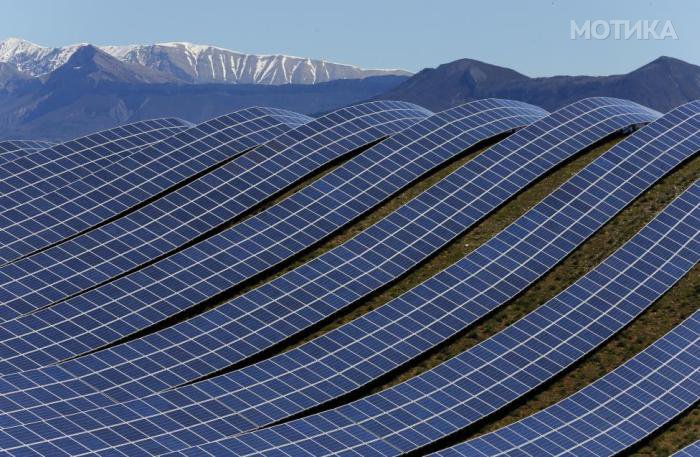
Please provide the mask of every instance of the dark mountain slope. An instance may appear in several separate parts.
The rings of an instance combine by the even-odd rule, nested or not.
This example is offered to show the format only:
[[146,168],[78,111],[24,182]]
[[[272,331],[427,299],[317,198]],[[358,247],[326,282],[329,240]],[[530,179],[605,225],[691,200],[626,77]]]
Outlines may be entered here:
[[611,96],[629,99],[661,111],[666,111],[680,104],[700,97],[700,67],[670,57],[662,57],[627,74],[597,77],[585,76],[563,76],[530,78],[508,69],[466,59],[444,64],[434,69],[423,70],[395,88],[382,95],[381,98],[413,101],[434,110],[440,110],[471,100],[489,97],[509,98],[529,102],[551,110],[588,96]]

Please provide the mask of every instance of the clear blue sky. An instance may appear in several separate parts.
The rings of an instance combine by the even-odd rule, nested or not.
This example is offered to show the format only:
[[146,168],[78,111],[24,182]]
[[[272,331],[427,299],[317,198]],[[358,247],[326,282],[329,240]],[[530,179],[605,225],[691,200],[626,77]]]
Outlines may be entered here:
[[[150,43],[168,41],[186,41],[214,45],[250,53],[282,53],[378,68],[402,68],[414,71],[464,57],[468,57],[510,67],[531,76],[559,74],[606,74],[626,72],[661,55],[669,55],[700,65],[700,4],[697,0],[639,1],[486,0],[480,1],[453,0],[393,1],[371,0],[251,0],[245,1],[181,0],[0,0],[0,32],[5,38],[14,35],[49,47],[82,42],[105,44]],[[582,24],[585,19],[624,20],[656,19],[672,21],[679,40],[570,40],[570,23],[572,19]]]

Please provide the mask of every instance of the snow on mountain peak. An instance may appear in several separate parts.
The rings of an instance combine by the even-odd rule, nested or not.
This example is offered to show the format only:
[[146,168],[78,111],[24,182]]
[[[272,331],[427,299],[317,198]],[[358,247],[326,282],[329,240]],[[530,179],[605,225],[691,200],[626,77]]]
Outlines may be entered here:
[[[184,42],[168,42],[146,45],[98,46],[101,50],[122,61],[141,65],[170,74],[182,82],[193,83],[262,84],[310,84],[340,79],[356,79],[378,75],[411,75],[403,70],[368,70],[354,66],[279,54],[269,55],[247,54],[218,47]],[[37,76],[49,73],[66,62],[75,51],[83,44],[54,48],[43,47],[27,41],[16,38],[9,38],[0,42],[0,62],[14,63],[21,71]]]

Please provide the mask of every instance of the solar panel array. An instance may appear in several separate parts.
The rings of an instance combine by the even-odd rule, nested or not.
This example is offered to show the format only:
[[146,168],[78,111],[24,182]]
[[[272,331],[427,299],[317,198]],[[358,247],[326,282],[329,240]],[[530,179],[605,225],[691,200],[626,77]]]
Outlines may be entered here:
[[[106,450],[132,455],[139,453],[158,455],[192,448],[191,455],[329,455],[348,451],[355,455],[398,455],[415,450],[446,436],[496,411],[554,376],[584,356],[628,323],[674,284],[700,260],[700,184],[698,180],[651,222],[607,259],[559,295],[499,333],[433,369],[391,388],[340,407],[268,428],[236,436],[269,409],[245,410],[246,400],[255,402],[266,389],[254,390],[246,397],[234,398],[229,394],[230,384],[226,375],[214,378],[204,388],[192,385],[141,399],[110,406],[92,414],[81,412],[27,425],[3,427],[0,436],[3,441],[21,443],[42,455],[78,454]],[[288,403],[304,397],[289,394]],[[172,406],[164,413],[159,412],[168,402]]]
[[[455,156],[460,152],[488,138],[526,124],[542,116],[541,110],[525,104],[499,100],[487,100],[467,104],[430,117],[426,120],[395,135],[358,156],[317,181],[262,213],[227,231],[224,236],[233,244],[227,249],[233,258],[227,264],[234,265],[235,256],[241,256],[248,251],[235,248],[240,239],[250,239],[258,227],[275,228],[276,235],[265,229],[257,240],[257,252],[264,254],[265,249],[278,256],[282,233],[296,242],[301,246],[291,246],[296,252],[375,205],[420,175]],[[222,358],[216,365],[208,366],[205,372],[191,373],[189,380],[225,366],[226,361]],[[304,207],[313,207],[314,197],[326,209],[304,214]],[[289,214],[285,219],[276,220],[272,225],[270,218],[277,214]],[[220,250],[224,243],[217,241],[216,245]],[[300,222],[306,224],[300,227],[293,225]],[[185,332],[192,337],[198,336],[190,332]],[[157,363],[165,368],[162,360]]]
[[[147,453],[179,451],[198,439],[201,443],[189,451],[188,455],[316,455],[396,456],[414,451],[456,432],[497,411],[563,371],[616,333],[667,291],[700,260],[700,181],[695,183],[660,214],[612,255],[557,296],[502,331],[432,369],[390,388],[339,407],[289,422],[236,436],[234,431],[247,421],[244,413],[224,421],[192,425],[165,436],[156,436],[154,426],[161,429],[172,427],[172,422],[136,420],[137,429],[124,422],[118,427],[125,451],[134,453],[142,439]],[[202,404],[213,405],[216,400],[199,400],[189,397],[179,400],[193,407],[183,406],[167,418],[175,422],[182,417],[197,417],[203,413]],[[82,435],[81,443],[94,445],[99,438],[95,435]],[[208,392],[212,397],[225,396],[225,388]],[[76,445],[81,432],[65,441]],[[174,392],[185,398],[191,391]],[[141,430],[149,430],[148,438],[143,439]],[[236,410],[241,405],[221,403]],[[60,418],[56,424],[64,424],[65,418]],[[43,423],[36,427],[47,431]]]
[[[612,255],[558,295],[502,331],[432,369],[388,389],[347,403],[343,398],[443,343],[526,289],[655,182],[697,154],[700,144],[700,100],[663,115],[625,100],[592,97],[550,114],[528,104],[496,99],[482,100],[436,114],[403,102],[370,102],[313,119],[291,112],[252,107],[271,123],[248,134],[246,120],[238,121],[239,136],[226,144],[219,126],[182,124],[149,147],[144,132],[134,132],[145,145],[118,151],[80,139],[46,149],[47,159],[30,149],[0,150],[0,185],[10,190],[0,198],[0,251],[0,453],[10,455],[308,455],[389,456],[417,453],[511,404],[569,368],[631,322],[700,262],[700,179],[693,184]],[[627,450],[697,403],[700,392],[700,311],[628,362],[563,401],[518,422],[434,455],[613,455]],[[497,235],[454,264],[393,300],[296,348],[268,358],[263,353],[392,282],[558,164],[614,135],[649,123],[592,162]],[[512,134],[353,238],[257,288],[182,322],[179,313],[221,301],[222,294],[315,244],[462,152],[504,133]],[[238,222],[236,218],[304,177],[355,151],[353,158],[262,212]],[[7,174],[27,157],[37,157],[22,175]],[[258,140],[233,152],[233,143],[254,137]],[[200,154],[193,170],[180,164]],[[78,175],[74,183],[60,181]]]
[[52,245],[101,223],[160,193],[245,151],[287,131],[290,127],[286,122],[293,122],[294,126],[309,118],[288,111],[258,108],[248,108],[204,123],[132,153],[82,179],[74,181],[39,198],[16,206],[0,215],[0,241],[4,244],[0,248],[0,260],[8,262]]
[[[5,319],[43,307],[123,274],[176,249],[241,214],[250,207],[252,199],[259,200],[280,187],[273,176],[264,182],[257,183],[257,194],[251,194],[234,180],[247,156],[217,169],[138,210],[97,229],[44,251],[0,268],[0,317]],[[365,205],[364,210],[388,197],[388,190],[382,195],[365,187],[372,181],[385,178],[382,174],[406,160],[410,168],[402,173],[400,167],[388,187],[407,183],[445,161],[450,157],[415,157],[419,162],[411,166],[408,153],[402,149],[393,154],[391,148],[378,146],[353,159],[325,177],[228,233],[227,238],[235,240],[260,232],[268,220],[278,216],[277,224],[287,229],[295,224],[306,223],[305,227],[295,228],[302,240],[295,239],[296,253],[310,244],[311,230],[331,230],[350,220],[350,211],[360,211],[359,205]],[[358,118],[326,125],[330,128],[320,135],[313,129],[294,135],[294,142],[284,154],[288,157],[296,151],[306,151],[313,144],[314,156],[338,156],[378,140],[425,118],[426,114],[410,105],[389,104],[376,111],[364,113]],[[342,206],[357,193],[366,190],[370,192],[344,214],[346,220],[333,220],[334,226],[320,219],[322,204]],[[266,243],[277,246],[281,240],[259,235],[264,239],[257,242],[261,256]],[[352,182],[343,182],[352,175]],[[326,121],[319,119],[319,126]]]
[[[325,379],[330,379],[328,367],[341,366],[351,369],[360,352],[369,366],[375,365],[382,368],[374,371],[362,370],[363,375],[334,374],[354,380],[348,388],[355,388],[400,363],[399,357],[411,358],[426,349],[425,340],[435,344],[439,341],[437,334],[444,339],[460,328],[457,319],[462,318],[462,327],[495,307],[494,295],[475,294],[474,305],[465,299],[464,309],[479,309],[480,315],[471,310],[455,316],[457,301],[453,300],[439,308],[430,300],[420,301],[433,290],[439,303],[441,284],[455,290],[458,280],[465,281],[464,288],[479,287],[487,291],[497,276],[483,277],[477,285],[469,275],[480,272],[482,252],[493,252],[494,245],[502,249],[510,244],[521,249],[538,238],[547,239],[552,248],[546,250],[547,264],[529,264],[523,272],[515,272],[509,277],[499,270],[503,284],[496,284],[501,293],[498,298],[502,302],[524,288],[528,282],[513,280],[521,275],[530,282],[550,268],[633,198],[633,194],[618,192],[596,206],[607,205],[597,219],[592,219],[585,233],[577,226],[574,239],[569,233],[570,242],[563,244],[564,234],[571,231],[548,225],[535,230],[534,220],[544,221],[558,215],[554,223],[570,224],[592,212],[595,208],[577,210],[575,220],[571,208],[595,198],[612,177],[606,181],[602,176],[613,175],[612,171],[601,172],[600,164],[624,163],[641,152],[633,151],[619,152],[615,149],[596,162],[597,166],[574,180],[535,208],[510,228],[463,261],[437,278],[363,318],[328,334],[309,345],[270,360],[272,366],[279,365],[304,383],[296,382],[298,389],[315,379],[307,374],[326,369]],[[99,388],[102,394],[96,404],[105,404],[110,397],[122,401],[143,396],[153,391],[195,379],[230,365],[232,361],[225,356],[229,342],[206,315],[174,326],[136,341],[55,367],[50,367],[40,375],[28,372],[5,378],[0,393],[8,395],[7,384],[13,384],[23,391],[23,399],[45,396],[34,392],[39,378],[60,384],[51,395],[56,399],[65,399],[69,391],[84,404],[91,399],[87,392]],[[261,376],[267,370],[262,367],[243,370],[236,390],[242,390],[249,379],[260,385],[276,375]],[[678,159],[661,154],[652,164],[654,180],[678,163]],[[80,373],[82,386],[66,388],[69,373]],[[515,242],[513,234],[520,233],[524,226],[533,232],[526,240]],[[33,402],[35,406],[46,405],[45,401],[32,400],[16,404],[26,408]],[[591,174],[600,174],[602,184],[590,185]],[[396,323],[390,331],[375,324],[380,321]],[[403,337],[407,339],[399,352],[394,346]],[[59,413],[48,408],[42,408],[43,416]],[[394,364],[386,365],[373,359],[391,359]],[[511,258],[506,267],[515,270],[516,260]],[[314,402],[326,401],[331,397],[325,396],[319,399],[310,397]],[[627,124],[637,120],[635,116],[625,117]],[[311,365],[299,364],[300,360],[311,360]],[[337,388],[337,394],[348,393],[344,388]],[[442,325],[441,319],[449,320],[449,326]],[[645,159],[653,156],[654,152],[641,156]],[[252,369],[258,374],[253,376],[246,374]],[[424,314],[421,307],[434,310]],[[130,376],[114,376],[113,371]],[[421,331],[432,333],[427,337],[422,336]],[[223,328],[226,321],[216,322]],[[443,314],[436,313],[435,309],[442,309]],[[367,353],[366,348],[373,350],[373,354]],[[626,125],[621,119],[620,129]],[[342,356],[352,359],[346,362]]]
[[[236,343],[240,354],[248,356],[331,314],[341,307],[395,278],[425,258],[549,169],[581,150],[581,143],[590,144],[617,130],[599,122],[599,117],[622,112],[629,115],[629,107],[613,99],[610,106],[598,106],[603,99],[589,99],[570,106],[520,131],[486,151],[410,202],[349,241],[270,283],[234,300],[216,311],[225,314],[225,320],[236,319],[232,326],[238,331]],[[251,267],[245,264],[232,269],[224,238],[220,236],[180,252],[133,274],[3,326],[0,370],[6,373],[50,363],[98,348],[203,301],[237,283]],[[644,110],[638,114],[640,119],[654,118],[654,113]],[[342,285],[342,292],[332,292],[337,285]]]
[[21,204],[40,197],[100,170],[111,164],[116,160],[128,155],[150,144],[160,141],[186,129],[190,125],[178,119],[160,119],[149,121],[143,121],[118,127],[76,139],[25,155],[0,166],[0,210],[14,212]]
[[[562,401],[515,423],[443,451],[431,454],[432,457],[541,456],[557,456],[565,454],[570,456],[601,457],[613,456],[629,448],[666,424],[700,399],[700,310],[629,361]],[[673,455],[698,455],[700,448],[696,445]]]

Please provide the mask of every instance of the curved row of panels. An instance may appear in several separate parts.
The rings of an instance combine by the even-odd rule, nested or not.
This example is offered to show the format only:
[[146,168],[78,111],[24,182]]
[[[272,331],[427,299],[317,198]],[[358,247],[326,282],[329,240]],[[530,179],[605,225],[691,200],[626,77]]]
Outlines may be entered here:
[[[697,102],[663,115],[622,99],[586,99],[550,114],[530,105],[502,100],[484,100],[435,114],[402,102],[371,102],[311,120],[288,112],[253,109],[227,116],[236,127],[268,115],[273,126],[254,123],[221,137],[228,124],[211,121],[121,155],[92,152],[94,166],[76,171],[57,158],[58,173],[85,173],[80,180],[63,187],[36,174],[24,184],[26,199],[1,215],[5,265],[0,267],[0,448],[16,454],[73,455],[93,452],[107,455],[233,453],[394,455],[419,449],[514,400],[502,388],[484,385],[500,367],[480,353],[458,356],[472,362],[474,373],[445,377],[441,366],[409,381],[413,397],[395,388],[351,404],[271,428],[260,428],[305,412],[350,393],[444,342],[536,281],[648,187],[698,152]],[[612,148],[498,235],[460,261],[382,307],[292,351],[226,374],[217,374],[282,343],[400,277],[548,171],[607,138],[651,122]],[[596,284],[609,294],[585,299],[627,312],[616,323],[628,322],[697,263],[697,183],[657,218],[678,218],[674,226],[664,219],[652,234],[662,238],[650,248],[638,241],[654,239],[643,230],[618,252],[637,274],[607,276]],[[464,153],[507,134],[511,134],[353,238],[280,277],[197,316],[130,341],[124,339],[205,304],[325,239],[422,177]],[[546,311],[526,324],[572,330],[556,320],[574,321],[591,339],[575,353],[558,349],[552,359],[521,367],[503,355],[520,387],[517,398],[585,354],[616,331],[616,325],[603,325],[608,332],[570,316],[571,301],[582,297],[572,292],[571,298],[543,305],[540,310],[568,306],[567,312]],[[227,228],[229,223],[300,180],[345,157],[348,161],[263,211]],[[644,299],[633,312],[612,298],[625,286]],[[488,352],[502,346],[523,359],[518,350],[540,351],[545,338],[529,349],[510,348],[495,337],[482,343]],[[670,273],[644,256],[665,257],[674,268]],[[447,388],[434,380],[450,379]]]

